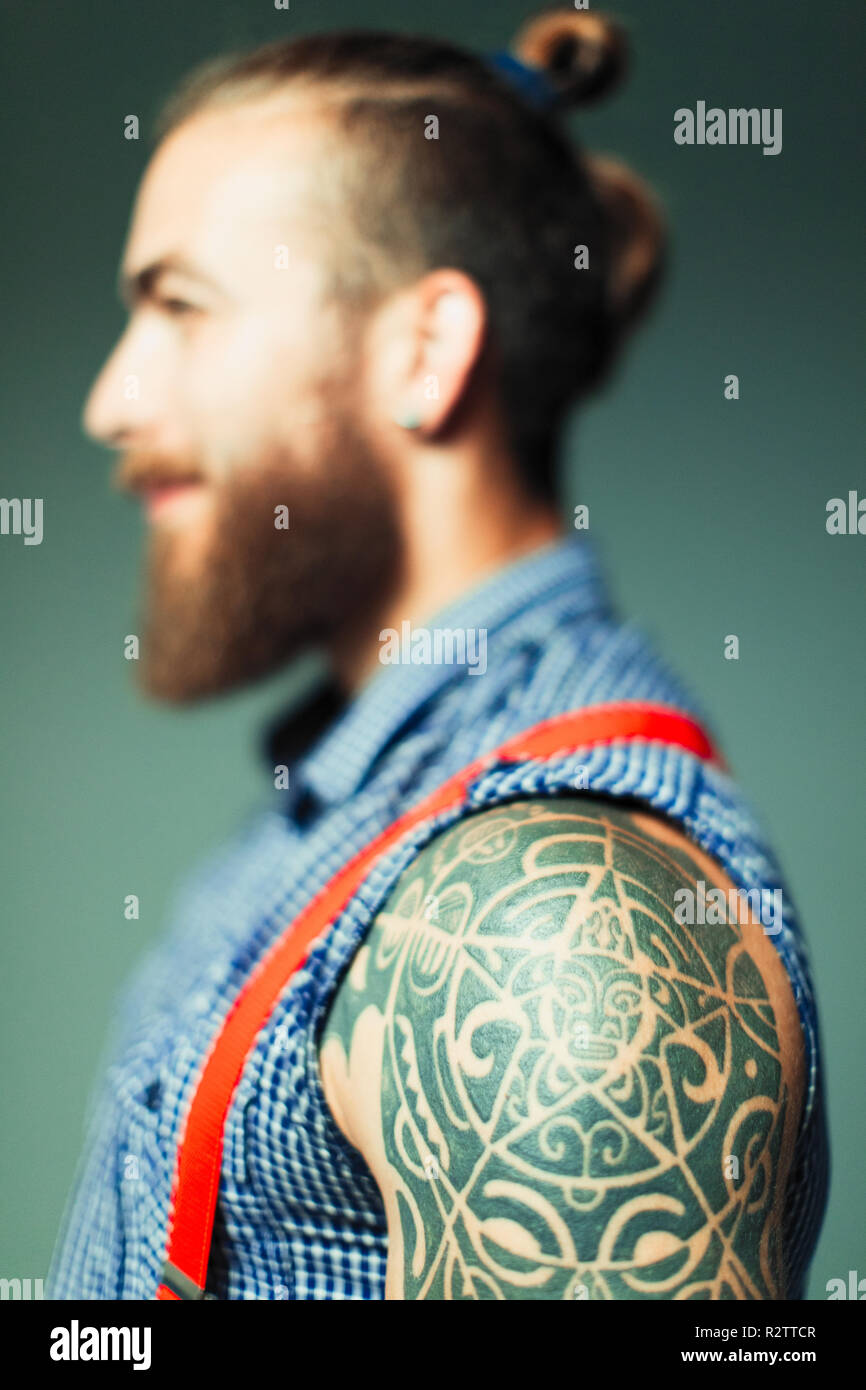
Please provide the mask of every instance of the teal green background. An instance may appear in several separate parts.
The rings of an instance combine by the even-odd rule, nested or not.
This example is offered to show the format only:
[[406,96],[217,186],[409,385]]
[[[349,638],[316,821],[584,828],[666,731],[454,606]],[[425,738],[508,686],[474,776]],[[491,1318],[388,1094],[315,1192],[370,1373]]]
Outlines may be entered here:
[[[864,537],[826,534],[826,500],[866,486],[862,457],[862,196],[857,192],[864,12],[861,4],[737,0],[710,6],[688,0],[620,0],[637,59],[625,89],[578,122],[587,145],[626,157],[660,192],[673,226],[673,270],[659,308],[638,336],[611,391],[585,411],[568,438],[564,505],[590,504],[591,528],[623,610],[643,622],[706,704],[738,777],[765,817],[809,934],[823,1026],[833,1149],[832,1198],[812,1271],[810,1297],[823,1299],[827,1279],[866,1272],[864,1197],[863,701]],[[161,932],[181,876],[269,793],[255,750],[260,723],[298,684],[290,671],[251,692],[189,712],[146,706],[133,691],[121,643],[133,624],[141,528],[135,508],[108,491],[109,458],[82,438],[78,417],[89,384],[123,322],[112,289],[132,199],[148,146],[123,140],[123,116],[137,112],[145,124],[178,77],[204,56],[280,35],[354,25],[434,32],[485,50],[501,47],[532,7],[447,0],[292,0],[291,11],[211,0],[94,0],[74,5],[6,0],[2,28],[7,213],[4,281],[2,496],[45,498],[44,544],[0,536],[4,830],[0,863],[3,928],[3,1082],[0,1277],[44,1276],[81,1141],[82,1117],[115,992],[136,957]],[[673,111],[696,103],[784,108],[783,153],[772,159],[755,147],[681,148],[673,143]],[[722,660],[725,634],[740,635],[740,661]],[[740,375],[740,401],[723,400],[723,377]],[[141,921],[124,920],[123,899],[140,894]]]

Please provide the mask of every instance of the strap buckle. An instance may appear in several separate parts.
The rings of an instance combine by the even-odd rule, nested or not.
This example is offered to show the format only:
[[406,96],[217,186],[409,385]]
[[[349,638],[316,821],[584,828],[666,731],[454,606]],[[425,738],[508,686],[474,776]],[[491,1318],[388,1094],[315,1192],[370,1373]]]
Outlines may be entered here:
[[162,1266],[161,1283],[180,1299],[186,1301],[192,1301],[215,1300],[213,1295],[207,1293],[187,1275],[167,1259]]

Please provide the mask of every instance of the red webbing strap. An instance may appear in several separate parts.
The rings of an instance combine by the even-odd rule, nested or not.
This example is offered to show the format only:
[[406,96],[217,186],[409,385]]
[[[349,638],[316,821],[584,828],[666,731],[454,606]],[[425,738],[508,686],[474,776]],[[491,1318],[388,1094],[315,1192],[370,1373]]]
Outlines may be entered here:
[[665,706],[634,702],[618,702],[556,716],[540,723],[470,764],[401,816],[357,853],[330,881],[287,928],[255,968],[232,1005],[209,1050],[182,1129],[172,1191],[167,1257],[156,1298],[163,1300],[203,1298],[221,1168],[224,1123],[247,1057],[293,972],[303,964],[312,943],[340,914],[368,873],[375,860],[426,819],[463,803],[469,786],[483,771],[495,764],[570,755],[587,746],[622,739],[646,739],[676,746],[723,767],[721,758],[697,722]]

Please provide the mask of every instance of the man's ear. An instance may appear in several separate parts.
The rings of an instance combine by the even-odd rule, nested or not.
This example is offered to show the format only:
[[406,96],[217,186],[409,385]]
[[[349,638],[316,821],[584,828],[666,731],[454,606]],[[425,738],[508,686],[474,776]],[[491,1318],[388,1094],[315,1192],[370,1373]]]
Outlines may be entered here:
[[415,430],[423,436],[434,437],[452,417],[468,390],[469,379],[481,355],[487,327],[487,308],[478,284],[458,270],[442,269],[430,273],[399,294],[383,308],[374,331],[374,375],[377,400],[390,421],[399,428]]

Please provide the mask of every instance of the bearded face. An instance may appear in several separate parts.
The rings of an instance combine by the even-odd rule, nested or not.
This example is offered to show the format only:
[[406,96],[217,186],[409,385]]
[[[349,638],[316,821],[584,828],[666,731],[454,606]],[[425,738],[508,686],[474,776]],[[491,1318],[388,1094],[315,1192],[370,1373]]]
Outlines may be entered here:
[[170,459],[156,454],[126,456],[118,473],[118,484],[151,499],[139,683],[148,696],[180,704],[234,689],[276,671],[305,648],[338,640],[341,632],[359,628],[386,600],[400,570],[400,543],[395,504],[381,467],[348,417],[334,413],[312,469],[287,444],[271,446],[256,458],[239,460],[211,473],[199,461]]
[[138,680],[147,694],[170,702],[189,702],[246,684],[278,669],[308,646],[346,644],[377,632],[376,619],[400,582],[401,548],[398,512],[391,481],[363,412],[363,316],[332,292],[338,227],[323,228],[315,211],[326,143],[315,116],[235,109],[199,114],[168,137],[150,164],[138,197],[122,277],[131,319],[90,394],[84,425],[94,437],[123,451],[114,482],[142,497],[149,524]]

